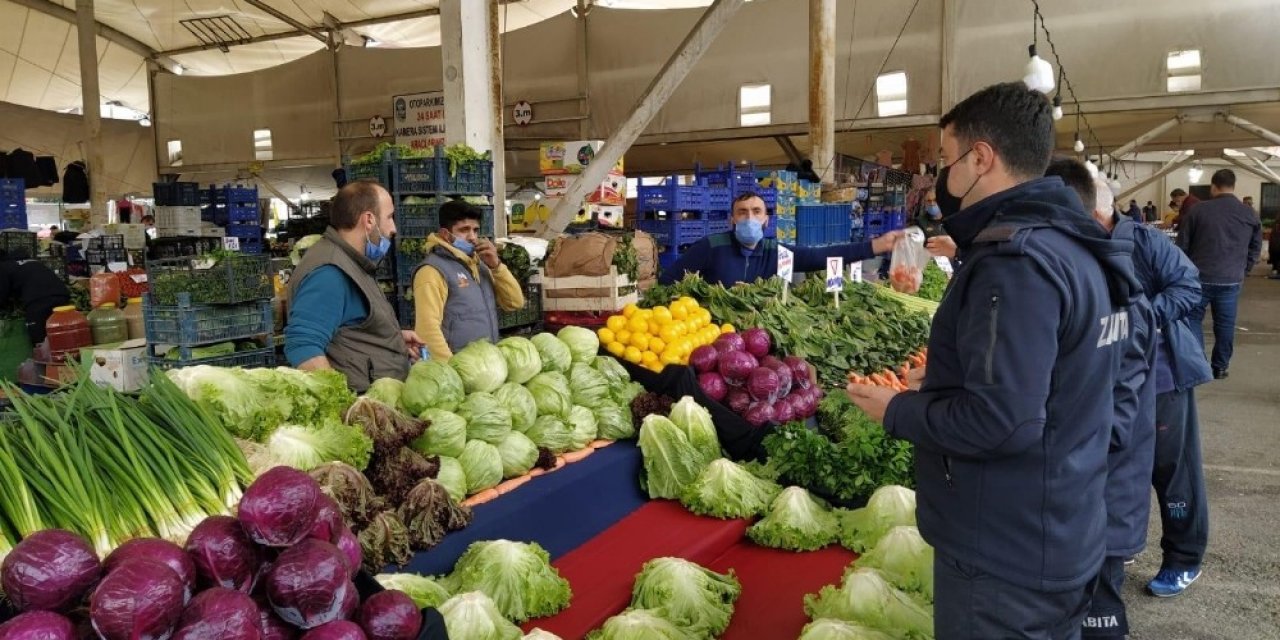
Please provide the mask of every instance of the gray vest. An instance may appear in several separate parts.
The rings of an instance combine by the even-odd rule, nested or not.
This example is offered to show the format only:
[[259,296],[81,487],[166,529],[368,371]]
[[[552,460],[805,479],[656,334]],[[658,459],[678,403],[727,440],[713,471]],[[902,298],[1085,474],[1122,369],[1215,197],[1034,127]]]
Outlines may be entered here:
[[492,275],[487,266],[482,263],[477,265],[480,276],[478,283],[469,266],[456,258],[447,248],[437,246],[425,258],[421,267],[432,267],[441,274],[448,286],[448,297],[443,308],[442,332],[451,351],[456,353],[470,343],[483,338],[496,343],[499,337],[496,301]]
[[385,377],[403,380],[407,377],[409,365],[405,344],[395,311],[380,289],[373,275],[377,266],[365,256],[355,251],[331,227],[326,230],[323,238],[306,252],[301,263],[293,272],[289,285],[291,299],[308,274],[321,266],[330,265],[336,266],[356,285],[368,304],[369,314],[365,321],[357,325],[340,327],[324,353],[331,366],[345,375],[351,389],[358,393],[364,393],[374,380]]

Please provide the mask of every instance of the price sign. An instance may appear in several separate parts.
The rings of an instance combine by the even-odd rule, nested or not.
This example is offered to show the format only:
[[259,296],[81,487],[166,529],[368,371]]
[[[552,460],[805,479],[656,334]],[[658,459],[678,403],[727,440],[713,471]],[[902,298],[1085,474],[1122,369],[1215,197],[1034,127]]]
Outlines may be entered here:
[[222,238],[222,245],[223,249],[231,251],[239,251],[240,247],[238,237],[227,236]]
[[862,262],[858,261],[851,264],[849,268],[849,280],[855,283],[863,283],[863,275]]
[[933,259],[935,263],[948,277],[952,276],[954,272],[952,264],[948,258],[941,256],[935,256]]
[[518,101],[513,107],[513,119],[516,124],[522,126],[531,124],[533,116],[533,110],[531,104],[526,101]]
[[827,257],[826,280],[826,291],[836,293],[842,290],[844,282],[843,271],[843,257]]
[[778,250],[777,265],[776,272],[779,277],[788,283],[792,280],[794,273],[794,252],[784,246],[779,245]]

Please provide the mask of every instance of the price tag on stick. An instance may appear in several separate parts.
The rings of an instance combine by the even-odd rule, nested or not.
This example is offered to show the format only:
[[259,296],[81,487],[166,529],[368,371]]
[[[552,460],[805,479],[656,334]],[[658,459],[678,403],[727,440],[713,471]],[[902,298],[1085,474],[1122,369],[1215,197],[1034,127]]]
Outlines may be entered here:
[[855,283],[863,283],[863,275],[862,262],[858,261],[851,264],[849,268],[849,280]]
[[784,246],[778,245],[778,252],[776,274],[783,282],[783,303],[787,304],[789,295],[789,286],[794,274],[794,253],[789,249]]
[[237,251],[240,249],[238,237],[227,236],[222,238],[222,243],[223,249],[231,251]]
[[844,283],[843,266],[843,257],[827,257],[826,280],[826,291],[834,294],[835,305],[839,307],[839,295]]

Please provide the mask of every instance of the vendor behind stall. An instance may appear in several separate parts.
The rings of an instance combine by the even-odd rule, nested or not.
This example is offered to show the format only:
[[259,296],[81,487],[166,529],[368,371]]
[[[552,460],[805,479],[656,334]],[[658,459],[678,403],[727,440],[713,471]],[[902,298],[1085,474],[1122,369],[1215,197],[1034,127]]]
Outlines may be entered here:
[[[763,238],[763,231],[769,219],[764,200],[754,193],[744,193],[735,200],[732,213],[733,229],[729,232],[710,235],[692,244],[670,268],[664,269],[659,279],[661,284],[670,284],[683,278],[686,273],[698,272],[707,282],[726,286],[774,277],[777,266],[777,241]],[[903,231],[891,231],[871,241],[818,247],[787,247],[794,252],[795,273],[825,270],[827,257],[842,257],[847,264],[868,259],[891,250]]]
[[70,304],[70,294],[66,285],[59,276],[41,262],[32,260],[25,249],[18,249],[8,252],[0,251],[0,307],[7,307],[12,304],[20,309],[24,316],[27,333],[32,345],[38,344],[45,339],[45,324],[55,307]]
[[483,338],[495,343],[499,337],[497,310],[513,311],[522,308],[525,302],[521,285],[499,258],[497,249],[489,239],[478,237],[483,212],[475,206],[457,200],[442,204],[439,212],[440,230],[428,237],[427,256],[414,275],[413,284],[416,323],[415,327],[426,343],[430,356],[443,361],[470,343]]
[[356,181],[338,191],[330,211],[330,224],[321,239],[308,249],[289,280],[290,316],[285,331],[285,353],[291,365],[303,370],[332,369],[342,372],[353,390],[362,394],[374,380],[387,377],[403,380],[407,376],[410,359],[415,358],[422,344],[415,332],[401,330],[394,310],[380,289],[374,275],[379,261],[385,257],[395,232],[394,207],[389,193],[375,182]]

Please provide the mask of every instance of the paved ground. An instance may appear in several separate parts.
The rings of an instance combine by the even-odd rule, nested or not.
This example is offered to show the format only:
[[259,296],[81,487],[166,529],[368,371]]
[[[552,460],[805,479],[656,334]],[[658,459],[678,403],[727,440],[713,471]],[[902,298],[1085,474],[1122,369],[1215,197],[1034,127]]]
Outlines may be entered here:
[[1280,282],[1256,276],[1247,280],[1241,302],[1235,351],[1228,380],[1210,383],[1197,389],[1210,508],[1210,539],[1202,577],[1180,597],[1160,600],[1145,594],[1145,583],[1159,570],[1159,516],[1153,509],[1148,548],[1129,569],[1125,597],[1129,605],[1132,640],[1280,640]]

